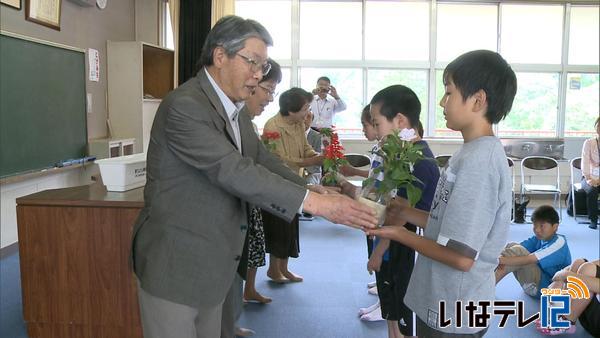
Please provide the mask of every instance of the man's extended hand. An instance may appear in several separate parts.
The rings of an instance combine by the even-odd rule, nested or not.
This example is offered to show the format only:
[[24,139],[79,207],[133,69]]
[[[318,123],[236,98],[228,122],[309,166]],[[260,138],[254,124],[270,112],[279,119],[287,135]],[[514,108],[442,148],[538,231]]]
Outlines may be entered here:
[[339,194],[319,194],[310,192],[304,203],[304,211],[315,215],[324,217],[334,223],[344,224],[353,227],[361,229],[369,229],[377,227],[377,221],[374,212],[371,208],[356,201],[346,196]]

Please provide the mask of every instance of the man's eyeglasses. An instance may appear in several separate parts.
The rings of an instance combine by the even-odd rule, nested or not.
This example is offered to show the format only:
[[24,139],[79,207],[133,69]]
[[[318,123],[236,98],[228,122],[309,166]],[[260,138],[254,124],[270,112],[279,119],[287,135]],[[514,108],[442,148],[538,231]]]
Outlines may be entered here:
[[253,72],[262,71],[262,75],[264,76],[268,74],[271,69],[271,64],[268,62],[262,63],[262,64],[252,58],[243,55],[239,53],[236,53],[237,56],[239,56],[245,60],[250,66],[250,67]]
[[258,86],[264,90],[270,95],[273,97],[275,97],[279,94],[275,90],[265,86],[259,84]]

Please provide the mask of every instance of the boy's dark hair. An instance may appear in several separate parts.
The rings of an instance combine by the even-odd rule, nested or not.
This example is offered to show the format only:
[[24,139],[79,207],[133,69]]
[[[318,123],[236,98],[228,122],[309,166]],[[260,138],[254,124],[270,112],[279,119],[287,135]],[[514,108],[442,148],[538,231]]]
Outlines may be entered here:
[[365,122],[371,125],[373,124],[372,122],[372,118],[370,112],[370,104],[367,104],[363,109],[361,113],[361,122]]
[[318,78],[317,82],[322,81],[320,80],[328,81],[326,82],[331,83],[331,80],[326,76],[322,76]]
[[420,120],[419,119],[417,127],[416,125],[415,127],[417,132],[419,136],[419,137],[423,138],[424,136],[424,128]]
[[299,112],[306,103],[310,103],[313,99],[313,95],[301,88],[293,87],[286,91],[281,94],[279,100],[279,104],[280,108],[279,111],[282,116],[289,116],[289,112]]
[[393,85],[379,91],[371,100],[370,105],[381,104],[380,113],[390,122],[399,113],[407,117],[412,128],[418,126],[421,108],[421,104],[415,93],[408,87],[401,85]]
[[594,124],[594,128],[595,127],[597,128],[600,123],[600,117],[598,117],[595,122]]
[[451,81],[461,93],[464,101],[481,89],[485,92],[488,105],[486,113],[486,118],[490,124],[496,124],[506,117],[512,106],[517,89],[517,80],[514,72],[508,63],[504,60],[500,54],[487,50],[475,50],[461,55],[450,63],[445,69],[443,75],[443,81],[445,86]]
[[559,216],[556,210],[552,206],[548,205],[543,205],[535,209],[531,217],[532,222],[546,222],[552,225],[559,223]]
[[280,65],[274,60],[270,58],[269,57],[268,61],[271,65],[271,69],[269,71],[259,82],[260,83],[267,81],[273,80],[276,83],[280,83],[282,79],[282,73]]

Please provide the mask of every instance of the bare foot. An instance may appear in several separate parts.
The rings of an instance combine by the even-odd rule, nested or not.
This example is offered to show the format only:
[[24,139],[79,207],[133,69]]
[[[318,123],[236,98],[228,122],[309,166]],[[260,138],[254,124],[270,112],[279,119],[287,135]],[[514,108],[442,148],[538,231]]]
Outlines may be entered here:
[[291,281],[284,276],[284,275],[279,272],[276,273],[269,270],[268,270],[266,274],[270,279],[273,282],[281,284],[288,283]]
[[243,298],[245,302],[256,302],[264,304],[270,303],[272,300],[271,298],[263,296],[259,293],[257,291],[254,291],[250,292],[244,292]]
[[303,281],[303,277],[299,275],[295,274],[290,271],[284,271],[286,272],[282,272],[283,276],[290,280],[292,282],[301,282]]
[[247,328],[240,327],[236,327],[235,330],[235,335],[239,337],[246,337],[253,336],[255,333],[256,332],[252,330]]

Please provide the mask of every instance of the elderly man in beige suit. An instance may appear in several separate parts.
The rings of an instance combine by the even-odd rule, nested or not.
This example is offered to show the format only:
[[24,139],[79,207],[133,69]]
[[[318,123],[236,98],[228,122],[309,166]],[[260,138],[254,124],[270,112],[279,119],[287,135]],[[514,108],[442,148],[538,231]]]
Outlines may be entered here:
[[220,336],[223,305],[228,294],[232,293],[234,276],[242,252],[247,223],[247,201],[284,219],[291,220],[296,213],[304,211],[327,218],[334,222],[357,227],[375,227],[376,220],[369,209],[340,194],[321,194],[307,190],[302,180],[265,149],[254,134],[249,117],[239,113],[245,99],[256,89],[258,82],[269,69],[267,47],[273,42],[265,27],[254,21],[230,16],[219,20],[206,38],[200,61],[202,68],[197,75],[170,93],[160,105],[152,128],[147,157],[147,182],[144,193],[145,205],[134,227],[132,254],[135,273],[139,281],[139,297],[144,337],[213,338]]

